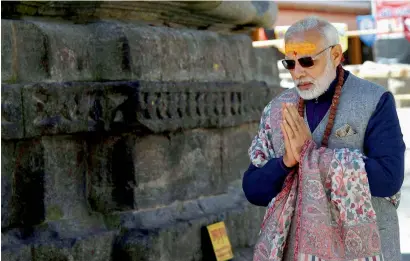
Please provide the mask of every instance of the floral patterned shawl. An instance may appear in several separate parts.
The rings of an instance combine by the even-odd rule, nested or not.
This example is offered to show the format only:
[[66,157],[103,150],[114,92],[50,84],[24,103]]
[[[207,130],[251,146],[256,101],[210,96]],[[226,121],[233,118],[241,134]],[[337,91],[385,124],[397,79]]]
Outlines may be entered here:
[[[376,219],[376,215],[372,205],[368,181],[363,159],[364,155],[359,150],[347,149],[338,149],[318,148],[314,141],[307,141],[303,147],[298,170],[290,173],[286,178],[283,189],[269,205],[263,221],[259,237],[254,250],[254,261],[283,260],[286,242],[291,232],[290,226],[297,226],[294,238],[293,260],[297,261],[318,260],[326,261],[375,260],[383,260],[380,237]],[[249,153],[252,163],[258,167],[262,167],[269,159],[282,156],[284,152],[283,136],[279,124],[282,120],[281,103],[297,103],[298,97],[297,92],[285,91],[265,107],[261,120],[258,134],[253,141],[249,149]],[[389,198],[394,204],[398,204],[398,197]],[[296,219],[296,224],[291,223]]]

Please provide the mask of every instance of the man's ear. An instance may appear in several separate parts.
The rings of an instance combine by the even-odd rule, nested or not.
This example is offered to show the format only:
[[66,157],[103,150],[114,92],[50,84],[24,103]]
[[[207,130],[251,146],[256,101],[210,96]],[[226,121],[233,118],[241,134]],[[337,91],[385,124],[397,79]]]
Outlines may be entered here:
[[340,44],[338,44],[334,46],[331,51],[331,57],[332,63],[335,68],[340,64],[343,56],[343,53],[342,48]]

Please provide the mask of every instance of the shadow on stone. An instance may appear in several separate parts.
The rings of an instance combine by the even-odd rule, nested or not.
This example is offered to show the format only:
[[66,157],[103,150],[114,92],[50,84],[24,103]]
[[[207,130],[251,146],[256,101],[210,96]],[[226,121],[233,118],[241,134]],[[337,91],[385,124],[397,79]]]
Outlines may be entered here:
[[38,224],[44,220],[44,167],[43,148],[39,140],[29,143],[23,142],[18,145],[16,166],[14,175],[15,189],[13,196],[13,204],[16,208],[15,218],[14,220],[16,224],[27,229],[34,225]]
[[201,227],[201,247],[203,258],[202,260],[205,261],[215,261],[217,260],[215,256],[211,240],[206,226],[202,226],[204,227]]
[[114,200],[121,206],[132,209],[134,208],[134,198],[134,187],[135,181],[134,166],[132,156],[132,152],[124,139],[116,143],[113,148],[112,165],[112,178],[114,187],[112,194]]

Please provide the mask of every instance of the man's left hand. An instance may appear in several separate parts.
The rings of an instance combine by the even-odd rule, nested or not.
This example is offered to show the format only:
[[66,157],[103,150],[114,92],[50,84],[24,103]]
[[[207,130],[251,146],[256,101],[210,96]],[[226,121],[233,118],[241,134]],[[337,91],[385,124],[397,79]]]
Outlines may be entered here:
[[290,141],[291,148],[295,158],[300,163],[300,154],[305,141],[312,139],[312,136],[309,128],[302,117],[300,116],[296,107],[290,104],[286,104],[283,108],[283,112],[284,126]]

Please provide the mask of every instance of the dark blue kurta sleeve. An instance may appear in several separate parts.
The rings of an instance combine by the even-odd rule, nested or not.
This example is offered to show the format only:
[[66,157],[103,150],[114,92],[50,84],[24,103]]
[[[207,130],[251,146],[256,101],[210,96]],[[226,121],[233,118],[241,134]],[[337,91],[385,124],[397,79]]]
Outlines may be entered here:
[[394,97],[390,92],[386,92],[381,98],[368,124],[365,135],[364,144],[364,154],[366,155],[365,166],[368,177],[370,189],[372,196],[381,197],[389,197],[397,193],[403,184],[404,176],[404,156],[406,147],[403,138],[396,109]]
[[285,178],[292,168],[288,168],[284,165],[282,156],[281,158],[273,158],[268,161],[263,167],[259,168],[251,164],[246,172],[244,173],[242,185],[245,195],[249,202],[255,205],[262,206],[267,206],[270,202],[281,190],[283,186]]

